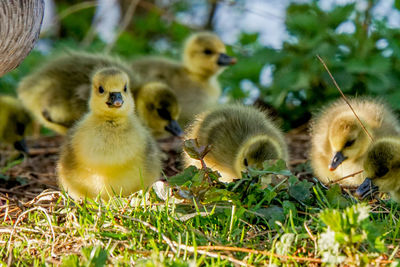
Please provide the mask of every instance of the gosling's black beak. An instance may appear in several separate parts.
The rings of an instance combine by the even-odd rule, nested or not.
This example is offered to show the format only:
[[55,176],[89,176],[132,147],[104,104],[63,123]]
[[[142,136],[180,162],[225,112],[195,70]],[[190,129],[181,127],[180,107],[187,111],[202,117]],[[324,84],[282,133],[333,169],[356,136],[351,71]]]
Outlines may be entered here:
[[364,199],[367,195],[371,195],[375,192],[379,190],[379,188],[375,185],[373,183],[371,179],[370,178],[366,178],[362,184],[358,187],[355,193],[357,197],[361,198],[359,199]]
[[169,132],[175,136],[179,136],[179,137],[183,135],[183,132],[180,126],[176,120],[171,120],[167,126],[165,126],[165,130]]
[[123,95],[119,92],[110,92],[108,101],[105,103],[111,108],[118,108],[122,106],[124,102],[122,96]]
[[22,152],[29,153],[29,152],[28,148],[24,139],[22,139],[22,140],[14,142],[14,148]]
[[334,171],[343,161],[347,159],[347,157],[346,157],[342,154],[343,153],[339,151],[339,152],[336,153],[332,159],[331,164],[330,162],[329,169],[330,171]]
[[223,53],[220,53],[218,58],[217,63],[220,66],[225,66],[232,65],[236,64],[237,60],[236,58],[232,57],[229,56]]

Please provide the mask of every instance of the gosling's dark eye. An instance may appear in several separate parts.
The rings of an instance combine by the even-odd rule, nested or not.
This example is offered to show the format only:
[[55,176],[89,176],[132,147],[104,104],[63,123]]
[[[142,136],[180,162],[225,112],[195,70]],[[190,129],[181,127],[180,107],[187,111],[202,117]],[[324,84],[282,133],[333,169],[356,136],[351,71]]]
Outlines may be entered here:
[[243,160],[243,162],[244,166],[248,167],[248,162],[246,158]]
[[98,90],[100,94],[103,94],[104,92],[104,88],[101,86],[99,86]]
[[124,92],[127,92],[127,85],[125,84],[124,88]]
[[205,49],[203,52],[204,54],[209,55],[213,54],[213,51],[209,49]]
[[347,141],[344,146],[345,147],[349,147],[353,145],[355,141],[356,140],[349,140],[351,141]]

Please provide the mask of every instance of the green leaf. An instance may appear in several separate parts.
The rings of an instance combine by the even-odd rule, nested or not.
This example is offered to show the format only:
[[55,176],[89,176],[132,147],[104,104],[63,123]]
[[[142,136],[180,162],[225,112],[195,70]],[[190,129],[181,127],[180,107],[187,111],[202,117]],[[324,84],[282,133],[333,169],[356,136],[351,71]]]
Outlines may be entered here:
[[190,166],[183,171],[183,172],[177,174],[177,175],[167,178],[168,183],[172,186],[181,186],[188,182],[189,180],[190,182],[193,178],[199,171],[195,166]]
[[297,183],[293,185],[289,186],[289,195],[298,201],[302,203],[311,197],[311,189],[313,186],[313,184],[305,180],[302,181]]
[[185,140],[183,144],[183,148],[184,150],[191,158],[199,160],[201,159],[200,154],[198,151],[197,146],[196,140],[192,139],[187,139],[189,140]]
[[353,2],[352,4],[342,5],[344,6],[339,5],[334,7],[332,11],[329,12],[327,17],[328,19],[328,23],[330,27],[335,28],[341,24],[343,22],[344,22],[349,19],[350,15],[354,12],[355,12],[355,5]]
[[332,204],[333,207],[344,208],[350,205],[351,203],[344,197],[343,197],[341,189],[339,185],[338,184],[334,184],[326,193],[326,197],[330,204]]
[[205,194],[204,198],[204,202],[207,203],[222,201],[226,201],[231,200],[234,194],[231,192],[225,189],[211,188]]
[[256,42],[259,36],[259,33],[242,33],[239,37],[239,42],[240,44],[245,45],[251,44]]
[[277,193],[269,188],[270,187],[268,187],[264,189],[264,196],[262,200],[259,204],[264,204],[262,203],[266,202],[266,204],[270,204],[273,199],[277,196]]
[[380,252],[385,252],[386,248],[384,242],[383,235],[385,232],[385,226],[383,222],[375,222],[373,223],[366,223],[364,228],[367,233],[367,240],[372,247],[376,250]]
[[400,10],[400,0],[395,0],[394,3],[394,7],[399,10]]
[[273,174],[280,175],[289,176],[292,174],[290,170],[289,171],[287,167],[285,161],[281,159],[277,160],[268,160],[263,163],[263,170],[260,172],[258,173],[267,174]]
[[100,267],[105,266],[108,256],[108,252],[99,246],[95,246],[97,247],[92,247],[82,248],[82,253],[85,257],[87,259],[86,266],[91,266]]
[[79,258],[78,255],[72,254],[74,255],[63,256],[61,262],[61,267],[78,267],[80,266],[79,262]]
[[201,185],[204,181],[205,177],[206,174],[204,170],[200,169],[201,170],[197,170],[197,172],[193,175],[191,180],[192,182],[189,187],[189,188],[194,187]]
[[337,232],[341,232],[342,230],[341,225],[342,221],[341,214],[338,210],[329,209],[325,209],[319,214],[319,218],[325,223],[325,225],[329,226],[333,231]]
[[292,202],[285,200],[282,205],[283,209],[285,215],[289,215],[290,213],[291,212],[294,218],[295,217],[297,216],[297,210],[295,204]]
[[204,158],[205,155],[209,152],[210,148],[209,146],[202,146],[198,145],[197,140],[193,139],[189,139],[184,141],[183,147],[185,151],[191,158],[199,160]]
[[278,226],[274,223],[277,221],[282,222],[284,222],[285,218],[285,216],[282,208],[275,205],[272,206],[267,208],[261,208],[255,211],[269,221],[267,222],[272,226],[276,227]]

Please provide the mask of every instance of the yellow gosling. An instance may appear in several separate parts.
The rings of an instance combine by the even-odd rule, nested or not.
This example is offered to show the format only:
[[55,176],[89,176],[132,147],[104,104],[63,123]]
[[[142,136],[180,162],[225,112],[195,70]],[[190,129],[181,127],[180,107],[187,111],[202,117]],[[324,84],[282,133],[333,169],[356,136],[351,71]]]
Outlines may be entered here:
[[104,68],[96,72],[93,77],[91,95],[89,102],[89,111],[71,130],[63,147],[58,164],[58,172],[59,184],[75,199],[81,199],[85,197],[95,198],[99,194],[104,200],[115,194],[127,195],[149,186],[159,178],[161,171],[160,153],[155,142],[148,131],[134,113],[134,104],[129,87],[130,80],[127,74],[118,68]]
[[[262,168],[263,161],[271,159],[282,159],[288,162],[288,149],[282,133],[274,124],[268,116],[255,108],[236,104],[231,105],[224,105],[203,113],[199,115],[192,125],[188,128],[186,136],[189,139],[197,139],[199,145],[211,145],[211,151],[205,156],[204,160],[207,166],[220,172],[222,177],[220,180],[224,182],[230,182],[237,178],[241,178],[241,172],[245,170],[249,167],[258,168]],[[193,165],[200,167],[199,161],[192,159],[187,155],[184,154],[185,166]]]
[[[337,180],[343,177],[357,172],[363,169],[363,162],[368,149],[371,144],[371,139],[365,132],[349,107],[344,101],[340,99],[327,107],[317,116],[313,120],[311,126],[311,164],[315,174],[321,182],[326,183]],[[380,101],[369,99],[358,99],[350,99],[350,103],[364,125],[373,138],[377,138],[388,135],[394,135],[398,133],[400,129],[399,124],[393,113]],[[363,172],[350,178],[339,181],[338,183],[347,186],[357,186],[361,184],[365,177]]]
[[362,184],[359,187],[355,193],[361,197],[364,197],[377,189],[376,185],[380,191],[388,192],[396,202],[400,202],[400,137],[385,137],[377,140],[371,145],[364,162],[364,169],[366,178]]
[[22,79],[17,90],[19,97],[26,109],[30,111],[39,122],[46,127],[60,134],[66,134],[69,128],[85,114],[88,110],[88,101],[91,89],[91,74],[97,69],[105,67],[116,67],[128,73],[132,91],[138,82],[137,78],[125,64],[117,59],[100,55],[80,52],[70,52],[48,61],[39,69],[26,77]]
[[144,81],[160,81],[170,86],[175,93],[182,109],[179,122],[183,126],[185,126],[194,119],[195,115],[200,113],[217,104],[218,99],[221,94],[221,89],[217,77],[228,66],[236,63],[236,59],[227,55],[225,46],[218,36],[210,32],[201,32],[192,35],[186,40],[183,51],[182,62],[175,61],[163,58],[151,57],[145,57],[141,59],[134,60],[131,65],[134,72],[139,74]]
[[32,121],[30,116],[24,108],[18,99],[10,96],[2,95],[0,97],[0,142],[4,142],[13,145],[17,150],[22,151],[28,153],[28,149],[26,145],[24,137],[29,130],[32,130]]
[[158,139],[164,138],[170,136],[171,134],[175,136],[181,136],[183,133],[180,126],[177,121],[180,113],[180,108],[175,93],[166,84],[159,82],[150,82],[145,84],[135,92],[135,96],[134,96],[137,113],[144,123],[151,131],[153,136]]

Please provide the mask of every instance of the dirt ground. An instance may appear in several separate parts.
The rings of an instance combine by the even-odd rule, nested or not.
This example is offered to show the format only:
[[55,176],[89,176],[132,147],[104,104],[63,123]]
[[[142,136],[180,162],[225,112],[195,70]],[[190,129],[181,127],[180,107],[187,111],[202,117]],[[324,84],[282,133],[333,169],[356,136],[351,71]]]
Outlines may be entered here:
[[[18,156],[17,152],[10,147],[6,146],[0,147],[0,206],[3,206],[7,201],[14,202],[26,202],[34,198],[44,190],[47,189],[58,190],[56,175],[56,164],[58,157],[59,149],[63,140],[63,136],[52,136],[50,137],[30,138],[27,141],[30,152],[29,156],[24,158],[23,163],[7,168],[8,163]],[[307,126],[305,125],[288,132],[286,136],[291,154],[290,167],[297,176],[302,179],[311,179],[312,175],[306,164],[309,147],[309,136],[307,132]],[[164,153],[164,174],[167,176],[172,176],[181,170],[181,163],[179,159],[181,139],[176,138],[170,138],[158,142]],[[4,172],[4,168],[8,169]]]

